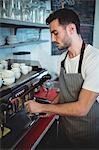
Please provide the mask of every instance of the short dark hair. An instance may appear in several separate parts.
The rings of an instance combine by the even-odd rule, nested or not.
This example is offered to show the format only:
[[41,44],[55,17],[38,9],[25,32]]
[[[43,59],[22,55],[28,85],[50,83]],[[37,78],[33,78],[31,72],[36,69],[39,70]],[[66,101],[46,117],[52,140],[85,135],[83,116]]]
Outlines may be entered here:
[[59,9],[50,14],[48,18],[46,20],[46,24],[50,24],[53,20],[58,19],[58,20],[61,25],[68,25],[70,23],[74,23],[76,26],[77,32],[79,35],[80,31],[80,21],[78,16],[73,10],[65,8],[61,9]]

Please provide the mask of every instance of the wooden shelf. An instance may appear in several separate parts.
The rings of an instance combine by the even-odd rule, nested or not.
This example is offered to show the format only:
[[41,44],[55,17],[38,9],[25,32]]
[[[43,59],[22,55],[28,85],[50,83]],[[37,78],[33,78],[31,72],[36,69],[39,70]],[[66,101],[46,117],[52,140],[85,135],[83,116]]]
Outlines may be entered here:
[[49,26],[45,24],[40,24],[36,23],[36,24],[31,22],[27,22],[18,20],[8,19],[4,18],[0,18],[0,27],[8,27],[12,28],[10,27],[19,28],[43,28],[44,29],[49,28]]
[[20,46],[28,45],[33,44],[39,44],[50,41],[48,40],[42,40],[34,41],[30,40],[32,41],[27,41],[14,44],[6,45],[0,46],[0,49],[5,48],[12,48]]

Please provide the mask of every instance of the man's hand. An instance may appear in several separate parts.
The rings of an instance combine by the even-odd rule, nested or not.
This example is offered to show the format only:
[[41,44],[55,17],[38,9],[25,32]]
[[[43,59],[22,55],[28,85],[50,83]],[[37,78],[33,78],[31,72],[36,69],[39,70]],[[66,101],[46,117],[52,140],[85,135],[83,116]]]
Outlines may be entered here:
[[42,113],[43,112],[42,108],[43,109],[44,104],[41,104],[32,100],[28,100],[30,101],[25,102],[25,107],[27,112],[32,113],[37,113],[35,114],[39,113]]
[[[44,113],[43,110],[44,105],[46,105],[46,104],[41,104],[41,103],[39,103],[32,100],[29,100],[29,101],[25,102],[25,108],[27,113],[29,113],[31,114],[34,113],[34,114],[37,114],[40,115],[40,117],[45,118],[45,117],[48,117],[54,114],[53,113],[45,113],[45,114],[42,114],[42,113]],[[41,114],[40,114],[41,113]]]

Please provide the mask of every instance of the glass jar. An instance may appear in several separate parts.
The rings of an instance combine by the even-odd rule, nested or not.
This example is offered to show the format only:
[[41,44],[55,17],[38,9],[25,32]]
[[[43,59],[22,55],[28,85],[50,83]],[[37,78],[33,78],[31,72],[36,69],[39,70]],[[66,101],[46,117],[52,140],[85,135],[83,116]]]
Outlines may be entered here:
[[31,16],[30,17],[33,23],[39,23],[39,5],[40,1],[38,0],[32,0],[30,6],[31,4],[30,13]]
[[45,22],[45,18],[46,6],[44,2],[42,1],[40,2],[39,13],[39,23],[44,24]]
[[21,7],[22,5],[22,10],[21,17],[23,21],[30,21],[30,0],[22,0]]
[[6,8],[7,4],[7,1],[6,0],[2,0],[2,7],[1,14],[2,18],[7,18],[7,6]]

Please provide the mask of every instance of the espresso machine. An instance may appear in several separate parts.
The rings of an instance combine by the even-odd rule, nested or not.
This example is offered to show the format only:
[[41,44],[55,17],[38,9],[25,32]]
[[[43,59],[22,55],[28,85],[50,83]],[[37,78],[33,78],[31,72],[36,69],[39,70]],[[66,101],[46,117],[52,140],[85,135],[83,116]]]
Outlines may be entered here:
[[[45,82],[51,78],[51,76],[46,69],[40,67],[42,66],[32,66],[32,70],[29,74],[25,75],[22,75],[20,79],[16,80],[16,82],[9,86],[5,86],[5,85],[0,88],[0,119],[1,137],[1,147],[4,148],[5,146],[5,140],[3,139],[8,138],[7,143],[6,142],[6,146],[10,147],[11,144],[14,145],[15,141],[16,140],[22,135],[23,135],[26,130],[34,124],[39,119],[40,115],[44,115],[42,114],[34,115],[36,114],[31,115],[28,115],[25,109],[24,104],[25,102],[31,99],[36,101],[40,103],[48,103],[50,102],[46,99],[44,99],[37,97],[35,97],[35,92],[39,92],[39,89],[43,84]],[[10,136],[9,132],[10,134],[11,132],[12,136]],[[11,138],[10,143],[9,141],[8,143],[9,139],[10,139]],[[6,128],[6,133],[4,132],[5,130]],[[9,67],[11,65],[10,63]],[[4,135],[7,134],[7,136]],[[8,137],[9,134],[9,136],[10,138],[9,138]],[[11,63],[11,60],[10,61]]]

